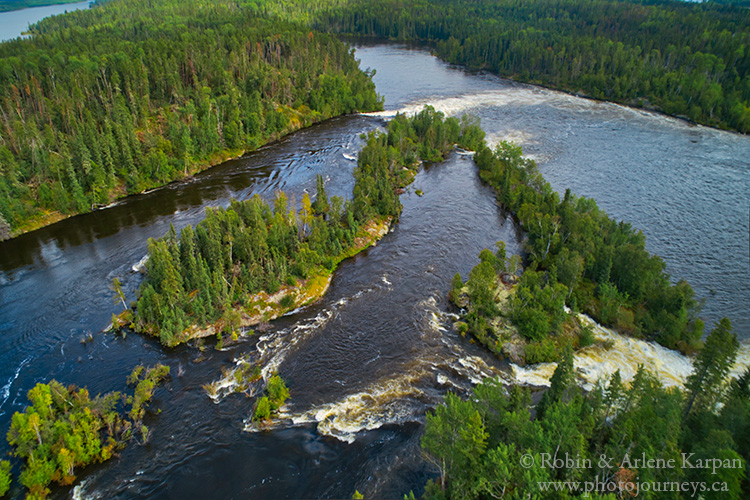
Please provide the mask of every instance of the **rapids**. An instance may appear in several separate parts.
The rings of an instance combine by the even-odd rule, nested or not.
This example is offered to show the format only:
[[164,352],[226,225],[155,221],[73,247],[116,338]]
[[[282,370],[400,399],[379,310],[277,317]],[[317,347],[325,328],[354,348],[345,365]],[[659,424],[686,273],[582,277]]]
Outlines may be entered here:
[[[375,246],[340,265],[324,300],[273,322],[266,331],[250,333],[216,351],[211,342],[166,350],[149,338],[100,334],[118,309],[108,285],[117,276],[130,300],[143,277],[138,273],[149,237],[160,237],[173,224],[178,229],[201,220],[206,207],[227,206],[231,198],[245,199],[256,193],[268,198],[282,188],[296,201],[315,189],[316,174],[324,175],[328,195],[350,196],[361,133],[383,126],[383,119],[397,112],[413,112],[428,104],[453,115],[469,112],[479,116],[491,142],[512,138],[521,144],[556,190],[594,197],[603,209],[645,231],[648,249],[663,256],[673,277],[688,279],[705,302],[703,315],[710,323],[728,314],[743,342],[740,365],[750,363],[750,271],[747,266],[750,137],[685,124],[678,120],[463,71],[440,62],[424,50],[394,45],[359,46],[362,67],[376,68],[375,83],[386,101],[386,112],[373,116],[346,116],[303,130],[239,159],[222,164],[195,177],[0,244],[0,428],[7,430],[12,413],[25,407],[25,393],[37,382],[56,380],[88,386],[93,393],[125,389],[125,377],[138,363],[166,363],[172,366],[173,379],[159,391],[146,423],[153,432],[149,444],[129,446],[118,458],[81,473],[74,489],[55,489],[54,497],[99,498],[166,497],[349,498],[355,489],[371,497],[400,498],[412,488],[417,494],[434,472],[420,455],[419,442],[425,412],[450,390],[464,393],[485,376],[545,386],[553,365],[518,368],[499,361],[450,329],[456,316],[444,296],[456,271],[466,278],[480,250],[504,239],[510,253],[521,251],[522,234],[497,206],[492,192],[480,182],[470,154],[454,153],[443,163],[424,166],[402,199],[405,208],[399,224]],[[655,368],[665,384],[679,384],[690,370],[690,360],[647,342],[624,338],[597,326],[594,332],[612,347],[594,346],[576,355],[576,368],[585,386],[619,368],[627,376],[641,362]],[[260,383],[237,388],[237,373],[257,365],[265,378],[278,370],[292,393],[273,429],[259,430],[249,420]],[[81,342],[92,331],[94,342]]]

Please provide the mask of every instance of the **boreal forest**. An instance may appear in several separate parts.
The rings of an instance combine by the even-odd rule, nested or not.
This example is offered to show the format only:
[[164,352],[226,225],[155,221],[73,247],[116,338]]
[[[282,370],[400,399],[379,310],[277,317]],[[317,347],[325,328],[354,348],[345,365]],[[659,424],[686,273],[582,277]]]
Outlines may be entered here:
[[14,232],[69,214],[85,212],[109,204],[121,195],[141,192],[187,176],[226,158],[252,150],[291,131],[329,117],[351,112],[374,110],[381,106],[369,76],[360,70],[347,45],[329,35],[258,15],[256,3],[155,1],[145,10],[141,1],[117,1],[87,10],[46,19],[33,28],[35,35],[30,39],[19,39],[0,45],[0,212]]
[[0,12],[23,9],[40,6],[54,5],[72,3],[76,2],[76,0],[0,0]]
[[499,75],[595,98],[658,110],[712,126],[750,133],[750,13],[747,9],[717,4],[667,1],[643,2],[600,0],[589,1],[517,0],[471,1],[455,0],[375,1],[355,0],[320,14],[317,26],[340,32],[409,41],[433,42],[436,54],[447,61],[476,69],[487,70]]
[[271,2],[259,1],[179,2],[155,0],[145,9],[135,0],[118,0],[100,4],[92,9],[46,19],[32,27],[35,37],[3,44],[0,50],[0,124],[3,141],[0,150],[0,214],[10,235],[107,205],[122,195],[141,192],[187,176],[228,157],[253,149],[295,129],[337,114],[378,109],[380,104],[368,76],[358,68],[346,45],[324,32],[432,43],[436,54],[447,61],[527,82],[687,118],[703,124],[745,132],[750,130],[750,10],[714,3],[669,2],[509,0],[474,2],[458,0]]
[[[142,345],[125,339],[131,331],[156,338],[166,349],[138,338],[161,358],[175,362],[177,379],[186,377],[184,366],[217,364],[246,403],[243,444],[270,437],[279,419],[306,425],[322,450],[332,442],[316,425],[352,416],[352,405],[338,415],[327,397],[336,393],[347,405],[353,400],[396,406],[401,400],[365,387],[353,395],[344,390],[373,379],[316,375],[340,385],[338,393],[308,390],[328,407],[296,422],[287,402],[301,393],[302,376],[281,379],[285,355],[261,368],[262,351],[243,373],[239,356],[216,363],[206,353],[205,338],[215,337],[216,352],[239,344],[239,330],[253,352],[260,341],[251,327],[268,334],[270,321],[285,314],[290,324],[325,293],[338,264],[373,244],[399,222],[410,182],[458,149],[490,201],[492,213],[517,228],[519,255],[507,255],[505,242],[482,251],[463,277],[451,264],[452,282],[416,305],[435,318],[432,335],[458,342],[439,349],[472,352],[456,361],[488,360],[509,371],[557,362],[548,387],[500,382],[501,369],[443,372],[430,360],[429,389],[418,388],[417,409],[402,420],[373,417],[355,431],[411,432],[419,495],[428,499],[667,498],[741,499],[750,496],[750,369],[737,369],[741,345],[728,318],[704,326],[700,298],[682,277],[668,275],[665,260],[647,250],[645,235],[630,223],[609,217],[594,200],[553,188],[518,145],[500,140],[491,146],[476,117],[447,116],[428,105],[412,115],[376,116],[351,169],[354,182],[351,198],[327,195],[325,176],[309,174],[316,192],[305,190],[300,203],[278,190],[206,207],[202,221],[162,226],[161,238],[143,238],[139,264],[106,264],[117,311],[101,336],[135,351]],[[732,133],[717,132],[737,139],[750,132],[750,13],[744,0],[699,3],[658,0],[110,0],[30,26],[31,36],[0,43],[0,240],[76,215],[111,207],[118,199],[189,179],[202,170],[255,150],[300,129],[337,116],[384,109],[373,82],[374,71],[361,67],[347,39],[414,42],[450,64],[589,98],[655,111]],[[162,409],[147,410],[158,386],[171,380],[169,365],[138,365],[127,380],[133,391],[91,396],[87,389],[51,380],[14,395],[29,404],[8,416],[7,442],[14,461],[0,460],[0,492],[42,499],[75,482],[86,466],[114,458],[129,443],[148,444]],[[629,379],[616,369],[583,390],[577,377],[576,356],[590,346],[610,348],[587,327],[595,322],[656,352],[679,351],[687,367],[671,386],[640,364]],[[378,366],[395,373],[412,369],[379,355],[383,337],[371,335]],[[180,394],[202,387],[215,404],[218,384],[192,380]],[[268,349],[281,349],[288,338],[300,357],[310,345],[290,335]],[[38,361],[29,355],[3,389],[6,401],[22,369]],[[0,11],[38,5],[40,0],[0,1]],[[379,273],[378,300],[399,288]],[[650,467],[631,463],[642,456],[678,466]],[[347,358],[355,344],[336,345],[336,361]],[[424,334],[410,349],[417,353],[430,339]],[[167,402],[182,411],[187,403],[176,397]],[[409,203],[426,199],[417,188]],[[558,456],[579,461],[548,464]],[[96,341],[89,331],[80,349]],[[195,346],[196,357],[177,358]],[[337,442],[334,455],[352,446]]]

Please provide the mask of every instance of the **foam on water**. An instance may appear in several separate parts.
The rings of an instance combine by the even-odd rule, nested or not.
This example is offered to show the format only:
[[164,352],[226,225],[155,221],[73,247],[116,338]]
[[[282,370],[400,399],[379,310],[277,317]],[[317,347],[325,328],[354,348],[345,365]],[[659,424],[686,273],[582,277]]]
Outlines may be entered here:
[[[421,351],[394,375],[379,379],[362,390],[341,397],[335,401],[314,406],[296,413],[283,411],[275,417],[273,423],[259,426],[248,418],[244,422],[246,432],[254,432],[265,429],[315,424],[318,433],[350,443],[354,441],[360,432],[376,429],[388,424],[399,424],[410,421],[421,421],[426,409],[439,403],[446,386],[459,392],[465,392],[486,377],[497,376],[500,372],[486,363],[482,358],[465,353],[457,338],[446,334],[453,315],[440,311],[435,296],[430,296],[416,304],[423,317],[420,327],[426,347]],[[431,389],[436,387],[443,388],[438,391]],[[433,339],[439,339],[435,346]]]
[[[599,343],[579,351],[575,354],[574,365],[582,386],[589,391],[598,381],[609,378],[615,371],[619,370],[624,381],[632,380],[641,364],[658,377],[666,387],[675,386],[680,388],[693,369],[692,359],[677,352],[666,348],[656,343],[624,336],[600,325],[586,315],[579,314],[578,318],[582,323],[591,327]],[[527,367],[520,367],[512,364],[513,378],[519,383],[540,386],[549,386],[551,377],[556,367],[556,363],[543,363]],[[750,343],[744,342],[740,347],[736,362],[730,375],[737,376],[750,366]]]
[[[419,112],[428,105],[450,116],[456,116],[478,107],[517,106],[532,106],[544,104],[551,104],[567,102],[573,98],[567,94],[551,92],[544,89],[530,87],[526,88],[518,87],[480,92],[441,98],[434,98],[413,102],[397,110],[389,110],[377,112],[364,113],[369,116],[375,116],[387,119],[393,117],[398,113],[410,116]],[[583,106],[589,107],[593,105],[588,101],[583,101]],[[579,101],[572,101],[581,106]]]
[[84,491],[86,486],[87,486],[88,480],[83,480],[74,487],[71,493],[71,498],[74,500],[96,500],[102,498],[103,495],[99,491],[89,492]]
[[[264,334],[260,336],[255,347],[256,352],[250,355],[241,356],[235,360],[235,366],[231,369],[223,371],[222,377],[204,386],[209,397],[216,403],[220,403],[225,397],[238,391],[246,392],[247,396],[254,396],[261,388],[256,385],[248,385],[241,374],[249,372],[256,364],[261,366],[261,379],[266,382],[273,374],[277,372],[280,366],[299,343],[309,338],[322,328],[344,308],[353,301],[382,287],[374,287],[361,290],[350,297],[343,297],[326,309],[322,310],[313,318],[301,321],[290,327]],[[390,284],[384,276],[383,282]]]
[[[503,141],[511,142],[524,147],[535,142],[534,136],[527,131],[519,130],[511,130],[503,133],[494,133],[486,135],[486,141],[489,147],[493,148]],[[538,158],[530,158],[530,156],[527,152],[524,157],[536,160]]]
[[[357,432],[375,429],[387,424],[400,423],[419,419],[425,405],[423,391],[417,387],[419,382],[426,374],[422,368],[392,378],[381,380],[370,386],[365,390],[346,396],[337,401],[312,408],[302,413],[286,415],[280,413],[275,422],[275,426],[301,425],[315,423],[319,433],[350,443],[356,439]],[[254,432],[258,428],[251,422],[246,421],[245,430]]]
[[145,271],[145,266],[149,258],[149,256],[148,255],[144,255],[139,261],[132,266],[132,271],[136,273],[143,272]]
[[13,375],[9,378],[7,382],[0,390],[0,397],[3,399],[0,403],[0,407],[1,409],[10,397],[10,389],[13,383],[19,377],[20,373],[23,368],[32,358],[29,356],[22,361],[16,369]]
[[[628,114],[639,118],[657,122],[662,126],[666,125],[676,128],[690,128],[714,135],[715,130],[704,126],[697,126],[679,118],[671,117],[652,111],[630,107],[614,103],[586,99],[559,91],[521,84],[512,84],[496,89],[442,97],[432,97],[414,101],[395,110],[388,110],[362,114],[390,120],[399,113],[412,116],[428,105],[450,116],[458,116],[479,108],[527,107],[544,106],[580,113],[588,113],[599,110],[615,110],[620,114]],[[519,135],[511,134],[501,139],[512,140],[520,144],[525,143],[524,132],[520,131]]]

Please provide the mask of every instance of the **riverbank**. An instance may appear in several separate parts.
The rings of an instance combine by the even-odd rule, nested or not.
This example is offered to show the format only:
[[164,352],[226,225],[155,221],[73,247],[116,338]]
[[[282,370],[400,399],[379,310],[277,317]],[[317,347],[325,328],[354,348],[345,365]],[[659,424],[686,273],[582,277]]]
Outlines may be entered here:
[[[485,146],[473,156],[482,179],[495,190],[499,203],[515,217],[527,236],[524,272],[519,275],[520,258],[507,258],[504,243],[497,242],[497,251],[483,250],[479,255],[480,263],[472,269],[465,285],[458,273],[453,279],[451,296],[456,304],[467,309],[458,328],[462,334],[468,332],[496,355],[508,357],[517,364],[560,361],[566,351],[589,346],[595,341],[591,328],[573,322],[565,307],[588,314],[600,323],[628,336],[653,340],[663,346],[690,356],[701,349],[705,323],[697,317],[697,302],[691,286],[683,280],[672,285],[662,260],[645,249],[645,237],[629,224],[618,223],[597,207],[594,201],[575,197],[568,188],[561,200],[538,171],[534,162],[523,157],[521,148],[503,141],[494,152]],[[505,286],[507,276],[514,285],[514,291]]]
[[[324,296],[330,285],[334,274],[340,263],[377,244],[379,240],[389,232],[393,221],[393,217],[380,217],[371,220],[360,229],[357,235],[353,246],[334,260],[334,266],[330,269],[319,267],[312,272],[310,277],[304,280],[298,280],[297,284],[292,286],[284,286],[278,291],[272,294],[262,291],[249,297],[248,301],[251,305],[234,308],[234,312],[240,314],[240,321],[232,327],[244,328],[268,322],[287,314],[315,303]],[[184,333],[184,337],[180,342],[187,342],[194,339],[210,337],[220,335],[228,326],[221,320],[205,328],[189,327]]]
[[[397,220],[402,208],[398,193],[412,180],[420,163],[440,161],[456,145],[470,149],[485,137],[477,124],[464,123],[427,108],[413,117],[398,116],[388,123],[387,133],[369,132],[353,173],[355,181],[352,200],[346,201],[339,196],[327,197],[324,177],[318,175],[315,200],[305,193],[300,209],[292,208],[286,194],[278,191],[271,205],[256,196],[243,202],[231,201],[229,208],[208,209],[205,219],[193,228],[188,226],[178,234],[173,227],[159,240],[150,240],[145,280],[141,284],[132,320],[114,318],[113,325],[132,324],[135,331],[159,337],[164,346],[173,346],[184,342],[192,336],[211,333],[184,333],[192,326],[222,322],[225,331],[234,332],[244,320],[234,309],[238,303],[246,308],[246,324],[277,314],[263,304],[269,300],[291,311],[298,302],[291,293],[275,296],[284,285],[293,287],[324,269],[334,269],[338,261],[370,245],[372,220]],[[250,297],[261,290],[269,294],[258,296],[259,305]],[[321,286],[313,280],[309,286]]]
[[[330,285],[334,273],[341,262],[356,255],[374,245],[389,232],[394,221],[392,216],[380,216],[372,219],[361,227],[355,237],[353,245],[333,259],[331,268],[319,266],[312,270],[306,279],[298,279],[294,285],[284,285],[274,293],[263,291],[248,296],[244,302],[224,314],[221,319],[202,327],[191,325],[173,338],[170,345],[175,346],[192,340],[213,337],[221,338],[224,332],[234,337],[238,335],[240,329],[265,324],[282,316],[315,303],[324,296]],[[133,327],[134,310],[127,309],[113,317],[112,324],[106,330],[117,331],[127,326]],[[141,332],[156,337],[160,336],[152,328],[142,328]]]
[[[447,62],[490,71],[518,80],[611,101],[660,110],[671,116],[682,116],[701,124],[746,133],[750,132],[747,97],[740,84],[744,68],[728,61],[736,62],[750,23],[750,17],[745,9],[707,8],[684,4],[678,9],[668,6],[650,6],[641,13],[655,29],[643,34],[641,18],[632,19],[626,6],[617,2],[606,3],[582,9],[573,2],[552,6],[540,1],[518,5],[511,2],[458,2],[451,7],[455,12],[428,9],[418,2],[408,2],[396,13],[388,1],[366,3],[346,2],[343,7],[317,13],[316,26],[343,33],[404,41],[431,41],[439,57]],[[728,32],[737,36],[721,45],[699,44],[689,33],[706,33],[705,40],[717,39]],[[703,71],[704,58],[726,62],[709,66]],[[617,17],[618,23],[608,25],[601,20]],[[641,53],[644,45],[651,48],[647,58]],[[733,66],[738,66],[739,78],[731,73]]]
[[4,0],[0,0],[0,12],[9,12],[27,9],[37,7],[41,7],[79,3],[81,0],[18,0],[14,1]]
[[294,110],[290,110],[296,113],[295,119],[290,119],[288,128],[282,132],[273,134],[259,143],[256,147],[244,149],[226,149],[212,154],[209,158],[193,163],[189,171],[182,176],[164,183],[146,186],[138,193],[128,193],[124,180],[110,192],[109,203],[103,206],[94,206],[88,211],[77,211],[69,213],[63,213],[57,210],[43,210],[31,217],[10,233],[9,239],[25,234],[73,217],[100,210],[104,210],[125,199],[147,194],[172,184],[188,181],[198,174],[231,160],[240,158],[261,148],[269,146],[300,130],[309,128],[335,118],[348,115],[348,113],[327,117],[319,116],[312,114],[304,115]]
[[[103,3],[93,10],[43,19],[35,28],[42,35],[1,45],[0,58],[11,69],[0,91],[4,99],[3,129],[7,140],[0,154],[6,171],[0,183],[0,212],[16,236],[63,218],[107,206],[127,194],[141,193],[183,179],[218,163],[264,146],[294,131],[328,118],[357,112],[383,109],[369,74],[361,70],[348,47],[333,36],[266,16],[247,16],[231,2],[158,2],[152,5]],[[71,60],[98,60],[101,65],[79,67],[66,63]],[[212,34],[231,24],[236,30],[222,35],[218,45]],[[24,99],[15,101],[13,88],[27,89]],[[127,42],[132,47],[119,58],[111,58]],[[186,61],[175,62],[173,53],[191,54]],[[55,86],[37,84],[48,79],[48,74],[54,74]],[[106,28],[126,20],[122,32]],[[186,28],[192,22],[202,25],[200,31]],[[160,34],[156,43],[149,31]],[[150,55],[146,58],[137,55],[142,51]]]

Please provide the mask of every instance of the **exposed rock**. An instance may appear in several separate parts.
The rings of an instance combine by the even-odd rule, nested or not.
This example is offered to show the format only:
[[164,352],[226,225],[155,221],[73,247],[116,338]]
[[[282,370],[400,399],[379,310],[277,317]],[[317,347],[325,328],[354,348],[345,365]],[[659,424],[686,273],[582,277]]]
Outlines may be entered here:
[[10,226],[9,225],[2,215],[1,213],[0,216],[0,241],[2,241],[10,238],[11,234]]

